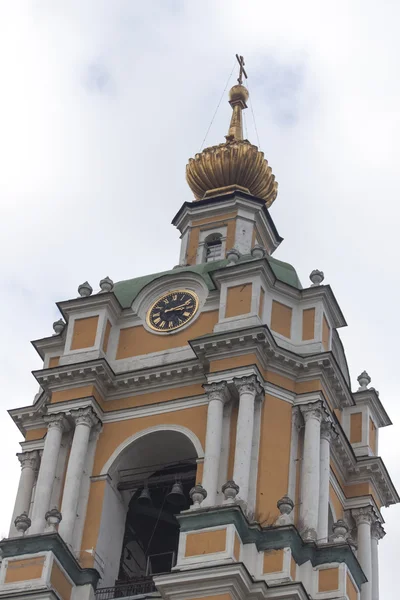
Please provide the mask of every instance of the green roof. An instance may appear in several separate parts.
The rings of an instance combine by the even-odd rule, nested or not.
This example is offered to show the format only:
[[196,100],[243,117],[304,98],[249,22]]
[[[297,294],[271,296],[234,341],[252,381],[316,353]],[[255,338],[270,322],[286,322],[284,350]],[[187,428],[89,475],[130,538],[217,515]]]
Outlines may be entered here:
[[[167,271],[148,275],[115,283],[113,291],[117,298],[123,308],[129,308],[141,290],[147,285],[156,279],[170,275],[175,275],[179,273],[192,272],[201,276],[207,285],[209,290],[215,289],[214,283],[210,274],[215,271],[227,266],[229,260],[225,259],[224,260],[190,266],[180,267]],[[290,264],[283,262],[271,257],[266,257],[277,279],[289,285],[298,289],[303,289],[295,270]],[[249,262],[253,260],[250,256],[242,256],[239,261],[240,263]]]

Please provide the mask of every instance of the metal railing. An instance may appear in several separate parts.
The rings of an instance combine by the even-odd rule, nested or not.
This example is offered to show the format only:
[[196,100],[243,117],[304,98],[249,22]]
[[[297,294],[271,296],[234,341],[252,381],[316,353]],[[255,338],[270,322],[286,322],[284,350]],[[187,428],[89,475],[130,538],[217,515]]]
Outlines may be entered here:
[[101,588],[97,589],[95,593],[96,596],[96,600],[113,600],[117,598],[124,598],[137,595],[149,593],[157,591],[152,577],[145,577],[136,579],[130,582],[119,584],[113,587]]

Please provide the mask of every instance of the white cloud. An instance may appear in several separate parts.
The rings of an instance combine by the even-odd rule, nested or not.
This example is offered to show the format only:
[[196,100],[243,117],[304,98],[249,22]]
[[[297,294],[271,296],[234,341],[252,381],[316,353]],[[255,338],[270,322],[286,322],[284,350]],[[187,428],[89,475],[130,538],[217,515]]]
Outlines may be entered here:
[[[183,177],[186,160],[199,149],[237,52],[245,56],[253,105],[262,146],[279,182],[279,196],[271,212],[284,241],[276,256],[295,264],[304,283],[313,267],[323,268],[345,313],[350,328],[342,332],[353,379],[367,367],[395,426],[380,433],[381,452],[396,484],[400,478],[397,454],[400,411],[397,401],[397,309],[400,293],[398,277],[398,166],[400,130],[399,105],[400,98],[398,25],[400,9],[397,3],[351,2],[278,2],[225,0],[196,2],[69,1],[27,3],[11,0],[0,5],[0,71],[2,86],[0,110],[0,192],[2,211],[0,234],[2,257],[2,391],[1,410],[30,403],[37,387],[29,372],[40,365],[28,341],[49,334],[57,313],[54,302],[76,295],[76,286],[87,278],[94,287],[106,273],[115,280],[171,268],[178,260],[179,241],[170,220],[190,194]],[[391,582],[396,539],[400,533],[398,506],[384,511],[388,534],[381,546],[382,598],[396,598]],[[3,494],[0,530],[5,533],[18,475],[18,463],[8,458],[3,465],[9,493]],[[9,418],[1,419],[1,455],[9,457],[18,449],[18,435]],[[221,142],[228,126],[230,108],[224,99],[206,143]],[[250,109],[245,116],[251,140],[257,142]]]

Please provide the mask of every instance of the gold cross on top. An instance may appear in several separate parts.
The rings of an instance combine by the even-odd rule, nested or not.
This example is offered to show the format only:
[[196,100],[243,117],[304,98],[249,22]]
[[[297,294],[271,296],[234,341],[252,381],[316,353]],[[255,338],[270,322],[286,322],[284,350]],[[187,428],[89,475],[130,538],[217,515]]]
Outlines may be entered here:
[[239,78],[237,80],[240,85],[242,85],[243,81],[243,74],[247,80],[247,75],[245,70],[244,68],[245,64],[243,56],[238,56],[240,55],[236,54],[236,58],[239,64],[240,68],[239,74]]

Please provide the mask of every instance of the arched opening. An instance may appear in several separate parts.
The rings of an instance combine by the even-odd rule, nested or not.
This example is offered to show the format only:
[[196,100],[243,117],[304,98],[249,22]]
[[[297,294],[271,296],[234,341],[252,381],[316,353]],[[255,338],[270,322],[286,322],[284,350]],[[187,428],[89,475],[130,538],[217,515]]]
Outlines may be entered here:
[[[176,562],[179,537],[179,527],[176,515],[190,507],[189,491],[196,483],[197,460],[203,453],[199,442],[190,432],[161,428],[155,431],[151,431],[135,439],[120,452],[107,470],[109,477],[103,508],[100,531],[96,551],[101,557],[104,568],[101,587],[133,585],[132,590],[141,590],[142,583],[148,581],[152,575],[171,571]],[[175,493],[171,495],[172,487]],[[151,589],[144,587],[144,591]]]
[[176,516],[181,510],[186,510],[190,507],[189,492],[195,483],[196,469],[196,462],[188,460],[180,462],[154,467],[158,469],[150,477],[146,477],[141,487],[137,488],[137,475],[133,470],[124,474],[120,486],[134,485],[135,491],[129,504],[126,520],[125,531],[118,579],[120,583],[134,579],[161,573],[170,572],[175,564],[179,538],[179,528]]
[[211,233],[205,240],[204,246],[205,248],[205,262],[211,262],[223,259],[222,258],[222,237],[220,233]]

